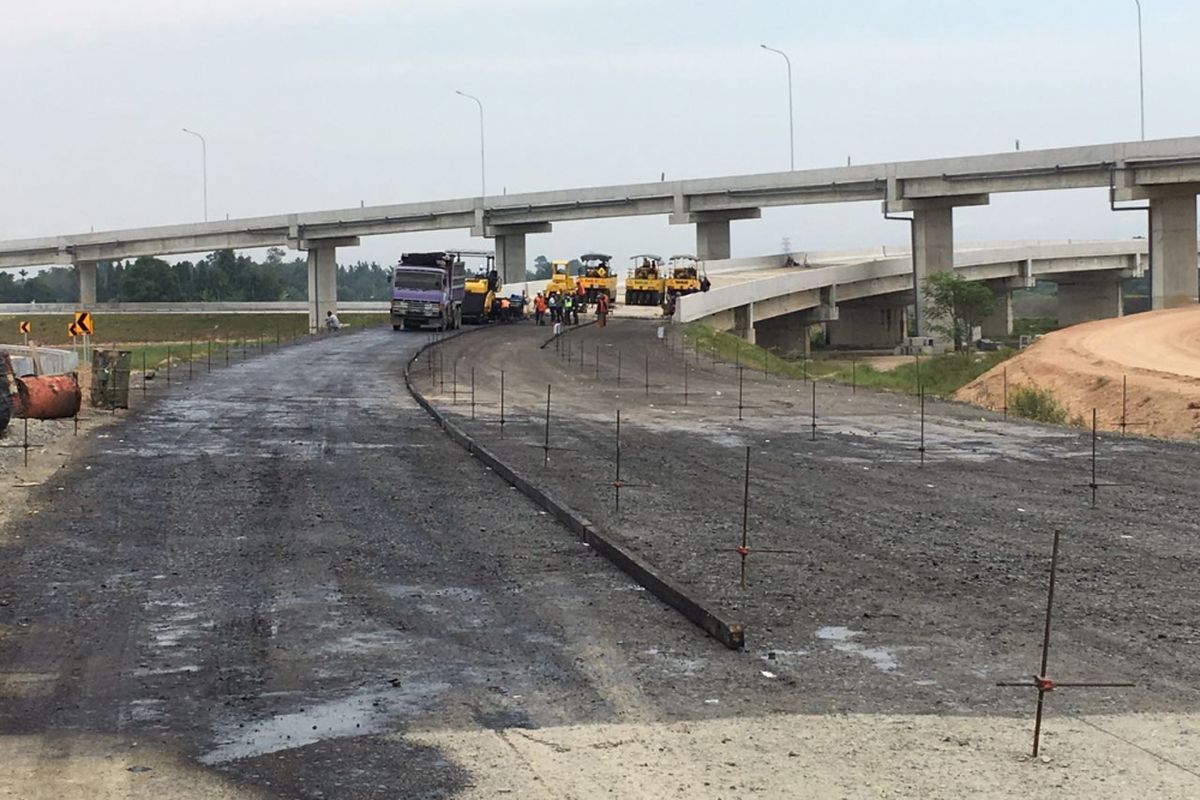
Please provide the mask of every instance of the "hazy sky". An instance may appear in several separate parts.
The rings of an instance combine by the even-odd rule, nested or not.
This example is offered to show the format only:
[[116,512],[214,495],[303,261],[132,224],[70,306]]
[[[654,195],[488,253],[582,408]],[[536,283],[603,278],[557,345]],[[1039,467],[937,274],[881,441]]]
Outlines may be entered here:
[[[519,191],[770,171],[788,166],[786,73],[783,59],[758,47],[763,42],[789,52],[794,66],[797,168],[1012,150],[1019,137],[1023,150],[1138,138],[1137,21],[1134,0],[1011,0],[987,3],[940,0],[711,1],[389,0],[0,0],[5,10],[0,26],[0,103],[6,124],[0,131],[0,239],[200,220],[202,215],[199,142],[179,130],[185,126],[203,132],[208,140],[210,218],[253,215],[467,196],[479,193],[478,112],[455,88],[478,95],[486,104],[488,191]],[[1200,134],[1199,2],[1144,0],[1147,136],[1154,138]],[[1120,237],[1143,232],[1142,216],[1109,212],[1104,191],[994,197],[990,207],[957,211],[957,237],[965,240]],[[907,227],[882,220],[878,203],[766,210],[762,220],[733,223],[734,256],[777,252],[785,235],[799,251],[905,242]],[[556,224],[554,233],[529,237],[529,254],[567,258],[593,248],[619,254],[694,249],[693,229],[653,218]],[[339,251],[339,260],[394,261],[401,250],[486,246],[463,230],[365,239],[362,247]]]

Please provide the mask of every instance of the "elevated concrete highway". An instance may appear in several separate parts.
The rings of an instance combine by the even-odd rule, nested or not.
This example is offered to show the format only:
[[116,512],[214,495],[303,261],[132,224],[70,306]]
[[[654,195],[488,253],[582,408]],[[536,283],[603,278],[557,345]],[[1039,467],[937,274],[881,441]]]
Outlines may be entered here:
[[[1200,192],[1200,136],[940,159],[576,189],[312,212],[0,242],[0,268],[46,265],[75,265],[79,271],[81,304],[89,306],[95,303],[95,263],[104,260],[210,251],[215,249],[284,246],[308,251],[310,321],[314,324],[336,305],[336,247],[358,245],[361,236],[468,228],[474,235],[496,238],[497,263],[508,283],[521,279],[526,263],[525,236],[550,231],[554,221],[667,214],[671,223],[696,225],[696,255],[705,260],[730,258],[730,221],[760,218],[762,207],[880,200],[885,213],[911,213],[913,264],[918,283],[926,274],[954,268],[953,208],[988,203],[991,193],[1108,187],[1112,201],[1148,201],[1152,307],[1163,308],[1196,303],[1199,286],[1196,273],[1197,229],[1196,195]],[[917,329],[927,329],[923,298],[917,298]]]
[[[677,313],[680,322],[702,321],[768,347],[786,350],[804,345],[809,325],[828,322],[831,344],[868,347],[893,346],[905,336],[905,310],[914,304],[915,291],[912,253],[878,249],[843,253],[812,253],[792,258],[799,266],[783,266],[786,255],[705,263],[714,287],[709,292],[680,298]],[[1059,320],[1063,325],[1122,315],[1122,280],[1144,275],[1149,249],[1147,240],[1076,242],[1036,242],[966,245],[954,252],[955,270],[967,279],[986,282],[1000,299],[997,309],[983,324],[984,336],[1007,336],[1012,332],[1012,290],[1032,287],[1037,278],[1058,283]]]

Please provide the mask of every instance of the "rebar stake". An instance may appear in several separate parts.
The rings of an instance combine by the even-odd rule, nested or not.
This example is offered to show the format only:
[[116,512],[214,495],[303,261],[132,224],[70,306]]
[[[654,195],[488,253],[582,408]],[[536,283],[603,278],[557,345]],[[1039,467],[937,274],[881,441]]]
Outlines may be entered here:
[[172,357],[172,349],[170,344],[168,344],[167,351],[167,359],[166,382],[168,389],[171,385]]
[[1005,365],[1002,370],[1003,394],[1003,409],[1004,419],[1007,420],[1009,408],[1008,407],[1009,394],[1008,389],[1007,366]]
[[619,514],[620,490],[622,485],[621,476],[621,446],[620,433],[621,413],[620,409],[616,409],[616,416],[615,443],[615,476],[613,485],[614,489],[614,514]]
[[550,426],[551,404],[551,384],[548,383],[547,387],[545,421],[544,446],[544,467],[548,466],[550,447]]
[[188,378],[188,382],[192,382],[193,374],[194,346],[194,341],[189,340]]
[[739,364],[738,369],[738,420],[743,421],[743,369]]
[[648,352],[645,356],[645,394],[648,398],[649,394],[649,356]]
[[476,399],[475,384],[475,368],[472,366],[470,374],[470,389],[471,421],[475,420]]
[[143,365],[143,380],[142,384],[143,394],[143,398],[145,398],[147,394],[147,378],[148,374],[147,363],[147,354],[145,349],[143,349],[142,357]]
[[920,459],[920,465],[922,468],[925,464],[926,451],[925,438],[925,395],[923,389],[923,385],[918,387],[919,394],[920,416],[920,443],[919,447]]
[[502,439],[504,435],[504,427],[506,423],[505,414],[505,371],[501,369],[500,376],[500,418],[499,422],[500,426],[500,433]]
[[1060,539],[1060,531],[1055,529],[1052,551],[1040,666],[1039,672],[1030,681],[1008,682],[998,682],[996,686],[1007,687],[1028,687],[1036,689],[1038,694],[1035,716],[1032,746],[1032,756],[1036,758],[1039,753],[1045,694],[1059,688],[1128,688],[1136,685],[1130,682],[1059,682],[1048,677],[1048,658]]
[[737,551],[740,557],[740,582],[743,589],[746,585],[746,559],[749,553],[748,544],[748,511],[750,475],[751,446],[746,447],[744,486],[741,544]]
[[1091,439],[1091,480],[1089,485],[1091,493],[1091,509],[1097,508],[1097,490],[1098,486],[1096,473],[1097,469],[1097,410],[1093,408],[1092,418]]
[[812,382],[811,409],[811,441],[816,441],[817,421],[816,401],[817,399],[817,385],[815,379]]
[[683,405],[688,406],[688,365],[685,359],[683,363]]
[[1127,429],[1127,375],[1123,375],[1122,390],[1122,405],[1121,420],[1120,424],[1122,437],[1125,437]]
[[457,360],[456,358],[452,360],[452,404],[457,406]]

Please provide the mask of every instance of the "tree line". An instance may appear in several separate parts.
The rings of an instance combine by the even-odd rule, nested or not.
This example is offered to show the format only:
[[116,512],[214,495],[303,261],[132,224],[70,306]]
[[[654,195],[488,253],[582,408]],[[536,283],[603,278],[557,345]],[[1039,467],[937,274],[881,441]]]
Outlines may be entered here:
[[[143,257],[127,262],[100,262],[97,267],[97,302],[239,302],[301,301],[307,299],[307,262],[304,257],[285,260],[286,252],[273,247],[262,262],[229,250],[215,251],[197,262],[183,261],[173,264],[154,257]],[[0,303],[74,303],[78,301],[78,281],[74,267],[54,267],[31,276],[0,270]],[[348,266],[339,265],[337,277],[338,298],[347,301],[386,300],[390,298],[390,270],[374,262],[360,262]]]

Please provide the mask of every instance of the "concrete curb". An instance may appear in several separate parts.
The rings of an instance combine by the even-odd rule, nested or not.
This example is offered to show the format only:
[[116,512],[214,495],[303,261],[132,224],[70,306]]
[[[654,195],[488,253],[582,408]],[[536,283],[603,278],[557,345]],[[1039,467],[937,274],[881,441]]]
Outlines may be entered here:
[[[409,393],[449,437],[561,523],[587,544],[657,597],[729,649],[740,650],[744,645],[744,629],[741,623],[728,621],[700,601],[691,597],[677,581],[638,556],[611,534],[603,533],[589,520],[539,487],[488,449],[476,441],[439,411],[415,388],[411,376],[412,365],[437,342],[424,344],[406,364],[404,372],[405,384]],[[468,331],[459,331],[439,341],[465,334]]]

